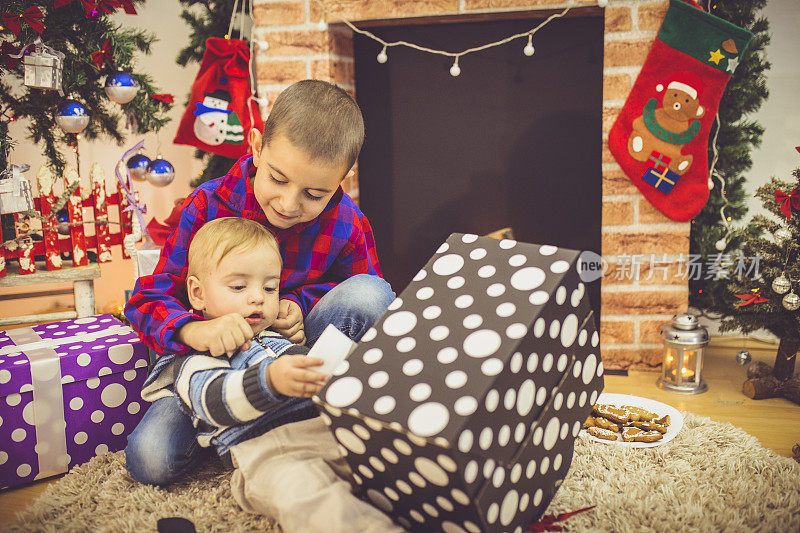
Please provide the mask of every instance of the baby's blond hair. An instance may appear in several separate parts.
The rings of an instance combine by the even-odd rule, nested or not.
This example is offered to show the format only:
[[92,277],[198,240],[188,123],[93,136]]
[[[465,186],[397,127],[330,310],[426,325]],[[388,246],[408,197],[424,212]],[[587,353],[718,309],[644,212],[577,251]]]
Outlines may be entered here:
[[250,249],[259,245],[266,244],[274,250],[280,261],[280,252],[278,244],[273,234],[262,225],[252,220],[236,217],[225,217],[212,220],[206,223],[196,232],[189,246],[187,266],[188,270],[187,276],[196,275],[207,272],[220,263],[225,256],[235,249]]

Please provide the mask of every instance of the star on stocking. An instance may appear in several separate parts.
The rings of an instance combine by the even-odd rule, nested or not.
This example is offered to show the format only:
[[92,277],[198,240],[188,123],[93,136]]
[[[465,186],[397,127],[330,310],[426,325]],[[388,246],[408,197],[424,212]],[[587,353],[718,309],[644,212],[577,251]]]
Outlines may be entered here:
[[736,69],[738,65],[739,61],[738,57],[733,57],[728,59],[728,63],[727,70],[728,72],[733,73]]
[[710,58],[707,60],[716,64],[719,65],[720,60],[724,58],[725,57],[718,48],[714,51],[710,52]]

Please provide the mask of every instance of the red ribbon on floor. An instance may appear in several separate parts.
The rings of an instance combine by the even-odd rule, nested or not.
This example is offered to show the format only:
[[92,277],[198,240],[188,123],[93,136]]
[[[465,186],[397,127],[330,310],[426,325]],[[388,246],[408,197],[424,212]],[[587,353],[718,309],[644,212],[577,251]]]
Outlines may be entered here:
[[761,288],[757,289],[753,289],[750,293],[740,294],[734,295],[738,298],[742,299],[744,301],[734,305],[738,306],[745,306],[753,304],[763,303],[769,301],[769,299],[762,296],[762,289]]
[[563,531],[563,528],[555,523],[564,521],[574,515],[580,513],[591,510],[597,506],[595,505],[583,508],[575,511],[553,515],[549,515],[545,516],[538,522],[530,524],[528,529],[533,532],[558,531]]
[[150,94],[149,96],[154,99],[171,105],[174,101],[174,95],[167,93],[160,93],[158,94]]
[[18,14],[12,13],[2,13],[2,19],[6,28],[16,36],[21,30],[23,21],[35,31],[41,34],[46,26],[41,22],[44,17],[43,13],[38,6],[32,6],[22,13]]
[[791,213],[792,209],[800,209],[800,191],[796,188],[788,193],[775,189],[775,201],[779,204],[781,213],[782,213],[786,216],[788,220],[791,220]]
[[91,56],[94,63],[98,70],[102,68],[103,65],[106,60],[109,64],[113,65],[113,55],[111,49],[111,44],[109,39],[105,39],[104,43],[100,50],[92,53]]

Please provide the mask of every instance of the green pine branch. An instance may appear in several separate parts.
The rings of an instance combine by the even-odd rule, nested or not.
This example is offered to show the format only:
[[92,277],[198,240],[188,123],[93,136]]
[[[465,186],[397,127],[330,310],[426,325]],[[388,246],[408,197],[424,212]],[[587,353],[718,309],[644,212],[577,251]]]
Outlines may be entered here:
[[[752,168],[751,151],[760,145],[764,130],[762,126],[748,117],[759,109],[768,96],[765,75],[771,66],[765,59],[765,49],[770,40],[768,21],[759,15],[767,0],[728,0],[724,2],[711,2],[710,13],[749,30],[754,34],[734,74],[728,83],[718,109],[720,123],[717,141],[718,160],[714,171],[726,181],[725,192],[729,204],[724,210],[732,225],[743,220],[747,213],[746,173]],[[716,248],[717,242],[727,236],[719,210],[725,205],[718,179],[713,178],[714,185],[706,205],[693,221],[690,236],[690,254],[699,256],[704,265],[721,252]],[[691,279],[689,283],[690,293],[690,305],[707,313],[730,317],[738,308],[732,305],[740,300],[731,297],[726,280]],[[724,254],[734,254],[743,242],[761,234],[761,228],[754,226],[734,229],[728,239]],[[716,124],[711,129],[708,155],[709,165],[713,159],[712,141],[717,129]]]
[[[183,66],[193,62],[201,62],[206,46],[206,40],[211,37],[224,37],[227,32],[232,12],[234,8],[234,0],[178,0],[185,9],[181,12],[181,18],[188,24],[191,29],[189,44],[180,51],[175,62]],[[221,176],[227,173],[236,161],[233,159],[197,150],[194,157],[205,161],[205,167],[199,176],[190,182],[191,187],[196,187],[204,182]],[[249,15],[249,3],[245,1],[245,13]],[[237,37],[236,32],[237,28],[234,28],[232,37]]]

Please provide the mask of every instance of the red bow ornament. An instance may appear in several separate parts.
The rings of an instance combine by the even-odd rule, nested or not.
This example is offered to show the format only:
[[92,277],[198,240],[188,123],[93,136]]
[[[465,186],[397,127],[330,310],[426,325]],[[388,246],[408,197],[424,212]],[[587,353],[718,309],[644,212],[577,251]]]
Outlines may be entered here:
[[21,14],[7,13],[2,13],[2,19],[6,28],[16,36],[21,30],[23,21],[27,23],[29,27],[40,34],[42,33],[45,27],[42,21],[44,15],[38,6],[32,6]]
[[21,58],[20,50],[7,41],[3,41],[0,50],[0,55],[2,58],[2,64],[6,69],[11,70],[20,62]]
[[[90,15],[96,10],[96,2],[91,0],[80,0],[84,10],[88,17]],[[71,4],[74,0],[55,0],[54,7],[59,8],[65,5]]]
[[775,192],[775,201],[779,204],[781,213],[782,213],[786,216],[788,220],[791,220],[791,213],[792,209],[800,209],[800,191],[796,188],[789,192],[788,194],[776,189]]
[[157,94],[149,94],[150,98],[169,104],[172,104],[174,101],[174,95],[167,93],[161,93]]
[[762,296],[762,289],[761,288],[757,289],[753,289],[750,293],[740,294],[734,295],[740,299],[744,302],[737,303],[736,306],[745,306],[753,304],[763,303],[769,301],[769,299]]
[[109,39],[105,39],[104,43],[100,50],[92,53],[91,56],[94,63],[98,70],[102,68],[104,62],[108,62],[111,65],[113,65],[113,54],[112,54],[110,41]]

